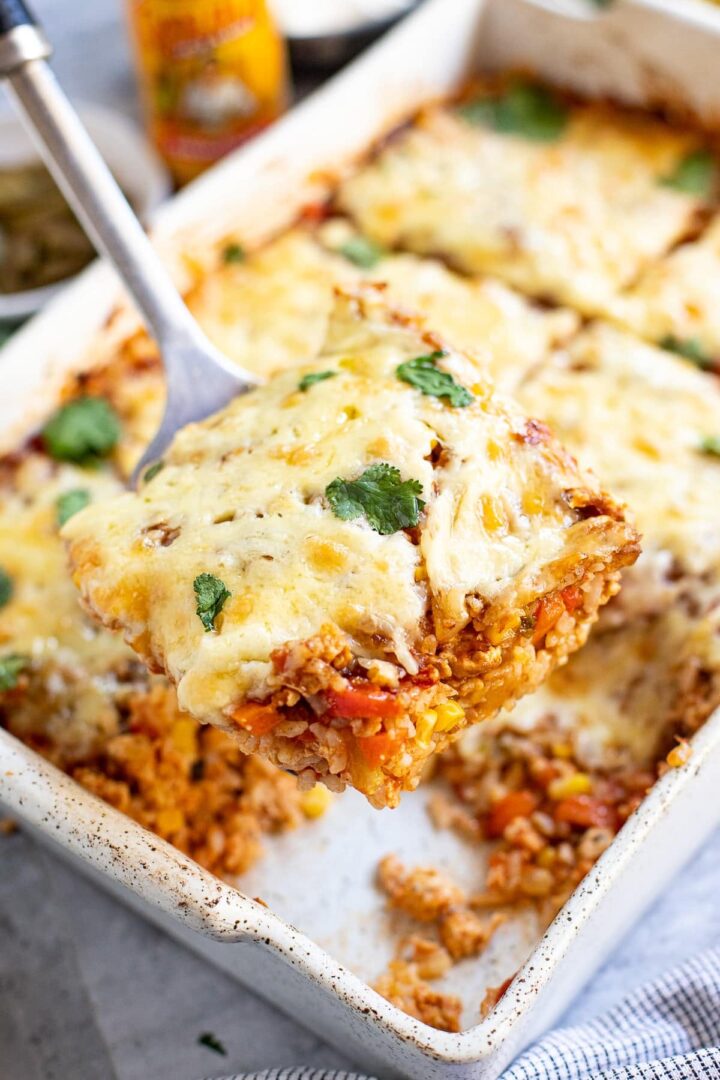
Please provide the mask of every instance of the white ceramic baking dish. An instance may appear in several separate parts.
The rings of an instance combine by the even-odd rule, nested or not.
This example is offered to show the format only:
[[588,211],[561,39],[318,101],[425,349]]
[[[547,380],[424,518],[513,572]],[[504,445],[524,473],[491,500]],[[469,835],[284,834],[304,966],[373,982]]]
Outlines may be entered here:
[[[101,803],[6,733],[0,731],[0,800],[11,814],[20,818],[159,925],[382,1076],[496,1078],[520,1049],[554,1022],[626,930],[720,822],[720,714],[695,737],[691,762],[660,781],[530,954],[518,978],[488,1019],[472,1027],[484,986],[501,982],[527,955],[535,928],[531,920],[501,928],[481,960],[456,966],[452,984],[471,1003],[462,1035],[440,1033],[404,1015],[368,988],[366,981],[378,975],[392,951],[393,925],[372,882],[378,858],[392,850],[410,862],[432,861],[471,887],[482,880],[482,853],[428,824],[423,790],[407,797],[398,811],[377,813],[352,792],[340,797],[323,821],[268,841],[266,857],[243,880],[243,894],[223,883],[125,817]],[[574,22],[528,6],[523,0],[431,0],[409,21],[260,140],[220,165],[170,203],[157,223],[157,239],[182,284],[184,252],[200,258],[213,242],[231,233],[259,241],[292,220],[300,206],[323,192],[328,178],[422,101],[448,92],[475,69],[520,65],[595,94],[610,93],[650,104],[662,98],[685,103],[707,121],[720,121],[720,12],[696,0],[619,0],[594,23]],[[11,341],[0,356],[5,392],[0,400],[0,450],[8,448],[47,411],[68,372],[99,362],[134,318],[124,309],[109,318],[118,301],[117,283],[106,267],[94,266]],[[270,909],[248,898],[261,895]]]

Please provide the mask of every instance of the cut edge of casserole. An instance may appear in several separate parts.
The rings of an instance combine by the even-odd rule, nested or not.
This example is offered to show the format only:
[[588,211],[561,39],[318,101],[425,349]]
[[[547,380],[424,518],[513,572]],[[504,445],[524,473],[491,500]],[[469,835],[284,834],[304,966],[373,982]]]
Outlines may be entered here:
[[[241,747],[299,775],[303,786],[321,780],[336,791],[350,783],[378,807],[397,805],[401,791],[416,787],[428,758],[454,740],[466,726],[488,718],[542,682],[553,667],[582,645],[601,605],[618,590],[618,570],[638,557],[638,536],[621,509],[565,452],[546,427],[497,394],[479,365],[426,330],[420,321],[386,307],[381,290],[369,288],[338,296],[324,348],[311,367],[282,372],[208,420],[180,432],[156,475],[138,491],[76,514],[63,530],[84,604],[108,626],[120,630],[153,670],[165,672],[176,685],[181,708],[234,734]],[[201,581],[216,592],[211,620],[200,619]]]

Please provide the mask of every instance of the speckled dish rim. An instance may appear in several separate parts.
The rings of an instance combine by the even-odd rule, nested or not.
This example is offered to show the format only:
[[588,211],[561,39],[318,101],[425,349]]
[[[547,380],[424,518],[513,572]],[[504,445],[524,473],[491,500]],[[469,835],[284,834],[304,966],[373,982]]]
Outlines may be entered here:
[[[0,800],[7,810],[97,870],[105,881],[118,883],[190,929],[221,942],[253,941],[342,1002],[366,1024],[392,1038],[402,1059],[403,1047],[416,1051],[400,1068],[417,1077],[418,1050],[428,1064],[422,1075],[496,1076],[516,1053],[556,1018],[622,935],[720,821],[720,716],[717,712],[694,738],[690,764],[665,774],[564,907],[488,1019],[457,1035],[430,1028],[396,1009],[304,935],[264,907],[216,878],[181,853],[93,796],[4,731],[0,731]],[[583,55],[582,88],[602,92],[604,82],[618,80],[628,97],[643,95],[649,50],[677,96],[681,87],[697,113],[720,118],[720,76],[709,92],[706,77],[720,44],[720,13],[698,0],[684,0],[691,20],[681,18],[671,0],[621,0],[589,30],[582,23],[571,38],[567,21],[527,7],[522,0],[430,0],[387,38],[252,145],[229,158],[177,196],[159,215],[155,237],[181,286],[187,279],[188,256],[196,263],[211,246],[233,232],[254,243],[290,223],[302,205],[326,192],[329,178],[421,102],[451,91],[481,58],[501,66],[524,60],[523,45],[542,50],[533,64],[543,73],[574,74],[573,55]],[[11,373],[14,394],[0,400],[0,451],[13,445],[47,411],[69,373],[96,365],[136,320],[119,298],[117,282],[107,267],[96,263],[10,341],[0,355],[6,386]],[[675,53],[666,66],[662,40],[673,42]],[[639,44],[631,35],[643,24],[647,30]],[[635,62],[617,51],[624,40]]]

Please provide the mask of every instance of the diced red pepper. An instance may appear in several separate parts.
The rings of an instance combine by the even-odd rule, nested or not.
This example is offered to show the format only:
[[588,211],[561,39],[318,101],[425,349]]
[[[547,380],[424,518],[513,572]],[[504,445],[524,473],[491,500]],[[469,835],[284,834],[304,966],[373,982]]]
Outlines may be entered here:
[[560,594],[554,593],[541,599],[535,613],[535,625],[532,640],[533,645],[538,645],[555,625],[565,611],[565,605]]
[[264,705],[253,703],[247,703],[233,710],[231,717],[243,728],[255,736],[259,736],[269,733],[282,719],[280,713],[271,705]]
[[572,585],[563,589],[560,594],[564,605],[567,611],[571,613],[580,607],[583,602],[583,594],[581,589],[576,585]]
[[508,825],[518,817],[527,817],[537,809],[539,799],[531,790],[522,790],[508,793],[493,805],[485,822],[485,832],[487,836],[493,838],[500,837]]
[[397,740],[392,736],[386,733],[380,733],[376,735],[358,738],[357,745],[365,760],[373,767],[379,767],[383,765],[393,757],[397,749]]
[[330,215],[330,207],[327,201],[310,203],[302,208],[300,215],[301,220],[310,224],[316,224],[321,223],[327,219]]
[[610,804],[590,795],[584,794],[569,797],[558,802],[554,811],[554,817],[557,822],[564,822],[581,828],[602,827],[616,830],[618,826],[618,816],[615,807]]
[[330,690],[325,695],[329,716],[350,719],[389,719],[399,717],[402,711],[396,698],[393,694],[375,687],[365,685],[359,686],[351,684],[346,688],[339,691]]

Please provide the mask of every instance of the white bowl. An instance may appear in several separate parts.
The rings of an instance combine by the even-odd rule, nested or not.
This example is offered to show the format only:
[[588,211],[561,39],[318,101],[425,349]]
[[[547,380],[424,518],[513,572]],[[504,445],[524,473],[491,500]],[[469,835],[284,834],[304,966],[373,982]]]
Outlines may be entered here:
[[[138,128],[121,114],[108,109],[92,105],[80,105],[78,111],[89,132],[112,171],[131,200],[141,220],[146,223],[150,220],[153,212],[172,190],[171,180],[165,167]],[[17,115],[4,113],[0,117],[0,169],[40,161],[40,156],[30,136]],[[0,320],[19,321],[30,316],[44,306],[51,297],[71,279],[66,279],[53,284],[12,294],[0,294]]]

